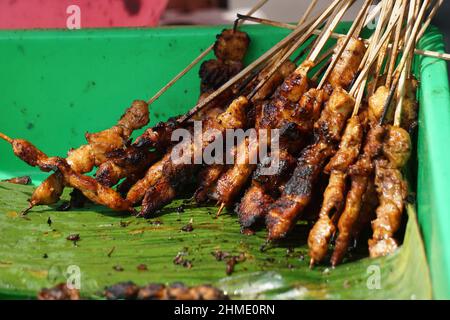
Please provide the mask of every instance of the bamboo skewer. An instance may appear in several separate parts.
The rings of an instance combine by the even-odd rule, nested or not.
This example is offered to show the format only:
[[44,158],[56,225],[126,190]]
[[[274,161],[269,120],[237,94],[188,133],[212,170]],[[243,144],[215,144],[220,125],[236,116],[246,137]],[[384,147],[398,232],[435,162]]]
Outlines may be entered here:
[[[226,90],[247,75],[247,74],[270,58],[279,51],[286,45],[291,41],[304,32],[307,28],[309,24],[304,24],[296,28],[292,33],[287,36],[257,59],[228,81],[224,84],[218,89],[201,102],[196,105],[190,110],[176,121],[179,123],[182,123],[189,119],[196,113],[207,105]],[[339,0],[335,0],[331,6],[336,5]],[[323,13],[318,19],[319,19],[326,13]]]
[[[368,92],[368,96],[372,96],[372,95],[377,87],[378,80],[382,69],[387,52],[389,43],[391,41],[386,41],[382,47],[380,54],[378,55],[378,59],[374,74],[373,80],[373,84],[371,88],[371,91]],[[392,2],[388,2],[387,13],[386,18],[392,11],[393,10],[399,10],[400,8],[395,6],[395,3]],[[401,16],[400,14],[400,18],[397,24],[397,25],[401,25],[402,21]],[[367,77],[365,81],[367,82]]]
[[[294,30],[296,26],[288,23],[274,21],[272,20],[245,15],[239,14],[239,17],[243,19],[262,24],[282,28]],[[450,53],[442,53],[428,50],[414,49],[415,54],[429,57],[442,59],[445,60],[450,61]],[[331,38],[338,39],[347,36],[344,34],[334,32],[331,34]],[[314,30],[312,35],[320,35],[321,30]],[[367,44],[370,44],[370,39],[360,39]],[[404,50],[403,46],[399,46],[399,50]],[[422,32],[422,35],[426,31],[426,27]],[[365,24],[371,20],[367,19]],[[392,45],[389,45],[388,48],[392,48]]]
[[[397,86],[399,81],[399,76],[406,64],[408,59],[408,55],[404,54],[396,70],[394,78],[388,98],[387,98],[383,108],[383,114],[380,120],[380,125],[384,124],[389,107],[390,103],[391,103]],[[413,29],[409,38],[406,45],[405,52],[409,52],[413,47],[416,42],[416,37],[420,25],[425,13],[427,7],[431,0],[424,0],[416,20],[414,24]],[[401,115],[401,110],[399,112]]]
[[[317,42],[317,47],[308,56],[306,60],[308,61],[315,60],[328,39],[329,38],[329,34],[335,27],[353,2],[353,0],[347,0],[343,5],[339,6],[339,1],[334,1],[323,13],[309,28],[307,32],[301,36],[277,62],[272,68],[266,76],[254,89],[247,97],[249,101],[264,84],[278,69],[294,52],[299,47],[312,35],[313,30],[327,18],[333,11],[337,11],[331,23],[327,23],[327,27],[323,31]],[[219,216],[226,204],[222,202],[215,216]],[[302,63],[294,72],[303,72],[304,68]]]
[[318,39],[317,45],[307,58],[307,60],[314,61],[316,60],[324,46],[329,39],[331,35],[331,34],[343,17],[350,7],[354,2],[353,0],[347,0],[347,2],[344,2],[342,6],[335,16],[331,21],[330,25],[321,36],[320,40]]
[[[390,21],[388,18],[392,2],[388,1],[383,3],[383,7],[377,27],[372,37],[371,44],[368,49],[363,60],[364,64],[360,65],[364,71],[355,82],[356,85],[349,92],[356,95],[355,107],[352,116],[356,116],[358,114],[362,101],[364,93],[364,89],[368,80],[368,75],[374,62],[381,59],[376,57],[380,52],[385,50],[387,45],[387,41],[391,36],[392,28],[398,19],[398,16],[392,15]],[[381,33],[385,23],[388,23],[387,28],[384,35],[381,38]],[[375,74],[379,73],[379,68],[381,68],[381,64],[379,62],[375,71]],[[368,67],[365,70],[363,66]],[[382,52],[380,56],[384,56]]]
[[394,40],[394,42],[392,48],[391,56],[389,65],[387,73],[386,86],[386,87],[390,87],[392,81],[392,77],[393,71],[394,70],[398,55],[398,52],[403,21],[406,14],[407,4],[407,0],[402,0],[402,10],[399,23],[398,22]]
[[13,143],[13,139],[6,135],[0,132],[0,138],[6,141],[11,144]]
[[[351,91],[350,90],[350,94],[354,93],[353,90],[357,90],[356,89],[359,85],[359,84],[365,77],[368,73],[372,65],[375,60],[372,60],[371,63],[366,63],[365,67],[363,69],[356,80],[354,85]],[[392,23],[387,29],[384,34],[382,38],[379,42],[375,48],[373,52],[373,55],[377,55],[381,49],[385,41],[387,41],[393,28],[395,25],[395,23]],[[393,15],[393,21],[397,21],[399,18],[400,14],[398,12]]]
[[[409,58],[411,52],[404,52],[404,54],[408,56],[408,58],[404,68],[401,73],[399,82],[398,87],[399,88],[398,93],[398,105],[403,104],[404,90],[407,78],[411,77],[410,76],[410,72],[408,70],[410,67],[410,61],[413,60]],[[412,22],[416,19],[415,12],[416,4],[415,0],[410,3],[410,8],[408,16],[408,22],[405,34],[405,40],[412,36],[412,29],[413,27]],[[401,117],[401,115],[397,114],[397,109],[400,114],[401,112],[400,108],[396,108],[396,112],[395,117]]]
[[433,8],[430,12],[419,33],[418,34],[417,38],[419,39],[423,36],[430,24],[433,18],[434,18],[442,4],[443,4],[444,0],[438,0],[434,7]]
[[[272,69],[261,82],[257,85],[249,96],[251,98],[264,84],[278,69],[281,65],[285,61],[293,54],[296,49],[300,46],[310,37],[312,33],[317,27],[320,24],[332,13],[341,2],[335,0],[322,14],[309,28],[291,47],[286,53],[275,65]],[[298,72],[303,69],[301,64],[294,72]]]
[[[268,65],[272,67],[271,71],[275,72],[277,69],[277,65],[282,63],[293,53],[289,54],[291,50],[288,46],[283,50],[279,51],[272,59],[274,62]],[[299,27],[304,24],[304,21],[308,18],[310,13],[314,7],[317,2],[313,0],[310,5],[306,13],[302,17],[299,21],[297,27]],[[225,203],[221,203],[219,208],[216,214],[216,217],[219,217],[226,205]],[[258,90],[259,86],[258,86],[249,94],[249,98],[253,96]],[[261,85],[272,76],[270,75],[264,79],[258,84]],[[309,46],[302,51],[296,59],[300,59],[303,54],[305,50],[307,50]],[[304,26],[306,27],[310,25],[310,23]]]
[[[312,0],[310,4],[302,17],[299,21],[297,25],[302,25],[307,19],[310,15],[312,11],[315,7],[318,1],[319,0]],[[251,15],[250,13],[249,15]]]
[[[179,80],[210,53],[214,47],[214,43],[206,49],[196,58],[178,74],[173,78],[164,86],[151,98],[147,102],[149,105],[153,103],[163,94]],[[247,13],[250,15],[254,13],[268,2],[270,0],[261,0]]]

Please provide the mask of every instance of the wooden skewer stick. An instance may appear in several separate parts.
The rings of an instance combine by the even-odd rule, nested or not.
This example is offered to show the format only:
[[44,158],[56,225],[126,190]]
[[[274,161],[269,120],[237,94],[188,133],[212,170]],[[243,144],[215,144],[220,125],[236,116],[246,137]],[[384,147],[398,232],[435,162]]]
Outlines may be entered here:
[[[408,55],[408,58],[404,68],[401,73],[398,85],[397,101],[398,105],[403,104],[404,98],[404,91],[407,79],[410,75],[409,69],[411,68],[412,56],[412,52],[404,52],[405,55]],[[408,16],[408,21],[405,34],[405,39],[409,39],[412,35],[413,22],[416,18],[416,6],[417,8],[416,0],[413,0],[410,4],[410,8]],[[401,118],[401,108],[396,107],[395,114],[395,119]]]
[[[363,78],[359,77],[361,73],[367,65],[367,61],[375,61],[375,56],[379,53],[374,51],[374,49],[379,42],[383,27],[384,29],[385,20],[387,20],[387,11],[389,3],[389,0],[385,0],[380,3],[382,5],[381,9],[380,16],[377,26],[374,32],[371,36],[371,40],[369,44],[365,54],[358,68],[357,75],[355,81],[352,86],[356,91],[350,93],[356,94],[360,84],[356,85],[355,84],[358,80],[364,83],[361,85],[365,87],[367,82],[368,72],[370,68],[368,69],[366,74],[362,77]],[[358,114],[359,105],[357,100],[355,106],[358,106],[354,110],[354,114]],[[384,47],[382,45],[381,49]],[[369,65],[372,66],[372,64]]]
[[[393,98],[399,80],[399,76],[401,72],[405,66],[408,59],[408,55],[404,54],[397,68],[388,98],[386,100],[383,109],[383,114],[380,120],[380,125],[384,124],[388,110]],[[427,7],[431,0],[424,0],[421,7],[417,18],[414,25],[411,35],[408,40],[404,52],[409,52],[413,47],[416,42],[416,36],[420,25],[425,13]],[[401,110],[399,113],[401,114]]]
[[6,141],[11,144],[13,143],[13,139],[4,134],[0,132],[0,138]]
[[[269,67],[273,66],[276,62],[283,58],[284,55],[289,51],[289,47],[287,45],[284,50],[279,51],[271,60],[268,64]],[[312,10],[316,4],[318,0],[313,0],[308,8],[308,9],[299,21],[297,25],[297,27],[299,27],[304,24],[304,22],[309,16]],[[216,217],[220,216],[221,213],[226,204],[222,202],[216,214]],[[301,58],[306,50],[308,50],[308,45],[296,58],[294,61]],[[255,93],[253,93],[258,91],[254,91],[248,95],[251,96]],[[238,17],[240,16],[238,13]]]
[[216,214],[216,217],[219,217],[225,207],[225,203],[221,203],[221,204]]
[[[359,75],[352,88],[350,91],[350,94],[353,95],[361,82],[365,78],[373,64],[375,60],[376,59],[368,59],[371,60],[371,61],[365,65],[365,66]],[[389,38],[394,26],[395,26],[395,23],[393,23],[388,26],[383,36],[373,51],[373,56],[377,55],[381,49],[383,45],[388,39]],[[397,12],[393,15],[393,21],[396,22],[399,18],[400,14],[401,13]]]
[[307,19],[310,15],[312,11],[315,7],[318,1],[319,0],[312,0],[310,4],[302,17],[299,21],[297,25],[302,25]]
[[324,73],[330,64],[332,60],[332,57],[329,57],[328,61],[320,68],[316,71],[314,75],[312,75],[311,80],[314,83],[316,83],[321,75]]
[[[163,87],[151,98],[147,101],[149,105],[156,101],[157,99],[171,87],[181,78],[187,73],[213,50],[215,44],[212,44],[206,49],[196,58],[184,69],[171,80]],[[247,13],[250,15],[257,11],[259,9],[269,1],[267,0],[261,0]]]
[[390,87],[392,80],[392,75],[394,70],[398,55],[400,39],[404,18],[406,14],[407,4],[407,0],[402,0],[402,10],[399,22],[398,22],[393,45],[391,53],[391,56],[389,65],[387,73],[386,86],[386,87]]
[[355,1],[349,0],[348,1],[344,3],[342,7],[331,21],[330,25],[327,29],[323,30],[325,31],[322,35],[316,46],[307,59],[307,60],[314,61],[316,60],[324,46],[329,39],[331,35],[331,34],[343,17],[350,7],[354,2]]
[[365,22],[366,18],[366,14],[367,14],[369,10],[369,6],[372,4],[373,0],[367,0],[362,7],[350,29],[345,37],[345,39],[338,51],[336,52],[335,56],[332,61],[321,80],[321,81],[316,89],[321,89],[325,83],[328,77],[336,65],[341,55],[342,55],[354,34],[357,36],[360,34],[355,34],[361,23],[361,22]]
[[[322,14],[318,19],[314,20],[313,24],[309,28],[291,47],[286,53],[274,66],[271,70],[261,82],[257,85],[249,96],[251,98],[264,84],[267,80],[271,78],[281,65],[293,54],[295,50],[299,47],[311,36],[313,31],[332,13],[340,3],[340,0],[335,0]],[[294,72],[298,72],[303,69],[301,64]]]
[[[373,81],[373,86],[372,84],[371,89],[368,93],[368,96],[372,96],[372,95],[375,91],[376,90],[379,77],[384,64],[385,59],[390,41],[388,40],[382,47],[380,54],[378,55],[378,59],[374,74]],[[400,6],[396,8],[395,4],[391,1],[388,5],[387,11],[387,15],[390,15],[391,11],[394,10],[400,10],[401,8]],[[401,15],[398,21],[397,25],[402,24]],[[395,38],[395,33],[394,36]],[[366,80],[367,82],[367,77]]]
[[[307,28],[309,24],[305,24],[298,27],[290,34],[278,43],[249,65],[231,79],[224,84],[212,94],[189,110],[187,113],[180,117],[177,121],[179,123],[183,123],[192,117],[196,113],[202,109],[217,97],[233,85],[244,77],[255,68],[257,67],[269,59],[291,41],[304,32]],[[336,0],[331,6],[335,5],[340,0]]]
[[[379,62],[380,58],[383,54],[379,55],[379,52],[385,50],[387,46],[388,39],[390,39],[393,26],[395,25],[398,20],[398,16],[395,15],[391,16],[391,19],[388,19],[390,9],[393,3],[389,1],[383,4],[383,9],[381,14],[379,23],[376,29],[372,38],[372,43],[369,47],[364,58],[365,58],[367,64],[371,66],[377,61]],[[351,91],[352,93],[356,95],[355,107],[354,107],[352,116],[356,116],[359,112],[360,106],[361,106],[365,88],[368,80],[369,71],[372,69],[369,67],[363,77],[359,85],[356,89]],[[386,31],[382,38],[377,42],[381,35],[381,31],[388,20],[389,20]],[[379,73],[380,63],[378,63],[375,73]],[[384,60],[384,56],[380,59]],[[398,12],[398,9],[393,11]]]
[[[407,80],[410,78],[410,71],[412,63],[414,56],[412,50],[404,54],[408,56],[407,57],[404,69],[401,72],[400,80],[399,80],[397,92],[397,105],[395,109],[394,120],[394,125],[400,125],[404,100]],[[410,26],[407,31],[405,37],[406,38],[414,37],[415,39],[414,43],[417,43],[419,39],[418,34],[414,35],[412,30],[413,26]],[[408,18],[408,23],[412,23],[416,17],[410,15]]]
[[423,36],[430,24],[433,18],[434,18],[442,4],[443,4],[444,0],[438,0],[438,1],[430,12],[419,33],[417,37],[419,40]]
[[[316,5],[317,4],[317,0],[312,0],[312,1],[304,14],[297,24],[297,27],[304,24],[307,18],[308,19],[310,15],[310,14]],[[309,47],[312,47],[313,46],[313,42],[305,48],[293,61],[295,63],[306,53],[304,52],[308,52],[312,49]],[[286,48],[281,52],[280,57],[282,57],[289,49],[289,47],[287,45]]]
[[[290,24],[256,17],[244,15],[239,15],[242,19],[251,21],[266,25],[282,28],[294,30],[296,28],[295,25]],[[446,53],[442,53],[428,50],[414,49],[415,54],[429,57],[442,59],[445,60],[450,61],[450,54]],[[347,36],[344,34],[334,32],[331,34],[331,38],[338,39]],[[312,35],[321,35],[321,30],[314,30]],[[370,39],[360,39],[367,44],[370,44]],[[403,46],[399,46],[399,50],[403,50]],[[392,45],[389,45],[388,48],[392,48]],[[423,31],[424,32],[426,31],[426,27]],[[370,21],[368,18],[366,21]]]

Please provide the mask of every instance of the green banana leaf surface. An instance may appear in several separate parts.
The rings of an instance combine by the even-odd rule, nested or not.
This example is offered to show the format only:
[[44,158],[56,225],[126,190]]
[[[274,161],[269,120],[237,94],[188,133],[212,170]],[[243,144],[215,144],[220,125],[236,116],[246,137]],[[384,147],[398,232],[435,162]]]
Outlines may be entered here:
[[[137,284],[182,282],[188,285],[212,284],[222,289],[233,299],[428,299],[432,297],[427,263],[413,205],[408,205],[408,218],[402,247],[390,257],[369,259],[365,250],[355,250],[347,261],[334,269],[325,264],[310,269],[306,242],[309,226],[300,222],[293,231],[293,235],[284,241],[260,250],[265,240],[265,231],[261,230],[252,235],[241,234],[237,216],[229,211],[216,218],[216,207],[200,207],[183,200],[176,200],[151,219],[136,218],[93,205],[67,212],[57,211],[55,207],[42,206],[33,209],[24,219],[19,212],[25,207],[34,187],[0,182],[0,298],[34,298],[43,287],[51,287],[70,278],[75,270],[79,276],[80,291],[83,298],[101,298],[104,287],[123,281],[132,281]],[[241,257],[231,274],[227,274],[226,262],[217,260],[213,253],[219,250]],[[80,239],[76,242],[67,240],[68,236],[78,234]],[[174,259],[178,254],[185,263],[175,264]],[[193,230],[189,232],[184,227],[192,221]],[[63,199],[69,199],[69,191],[65,191]],[[364,242],[360,247],[368,247]]]

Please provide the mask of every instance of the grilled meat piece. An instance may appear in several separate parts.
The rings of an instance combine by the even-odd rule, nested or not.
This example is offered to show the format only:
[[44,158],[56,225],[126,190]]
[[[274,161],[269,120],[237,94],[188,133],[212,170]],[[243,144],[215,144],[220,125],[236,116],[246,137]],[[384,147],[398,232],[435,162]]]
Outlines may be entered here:
[[328,143],[319,142],[307,147],[302,153],[298,161],[297,166],[291,178],[286,184],[281,197],[270,206],[266,218],[266,224],[269,232],[268,237],[269,240],[275,240],[285,237],[294,225],[303,209],[309,204],[313,190],[313,186],[320,174],[326,162],[333,153],[332,147]]
[[[368,103],[368,107],[369,105],[368,111],[369,121],[376,124],[381,117],[383,113],[384,104],[389,95],[389,88],[383,86],[379,86],[373,95],[369,98]],[[389,112],[386,116],[386,121],[388,122],[393,119],[393,114],[392,109],[394,108],[389,108]]]
[[325,173],[329,173],[335,171],[346,172],[350,165],[354,163],[358,157],[362,142],[363,136],[363,127],[361,124],[360,117],[356,116],[349,119],[340,144],[339,149],[330,161],[325,168]]
[[240,72],[243,68],[243,64],[240,60],[238,61],[226,61],[213,59],[203,62],[200,67],[199,74],[201,81],[201,93],[204,93],[216,90],[218,89],[230,79]]
[[410,155],[411,149],[411,141],[408,132],[400,127],[388,126],[387,135],[383,144],[383,154],[385,158],[375,161],[375,183],[378,195],[379,205],[376,211],[377,218],[372,222],[373,236],[369,241],[369,251],[371,257],[375,257],[387,255],[395,251],[398,245],[394,237],[395,232],[400,228],[401,218],[404,208],[404,204],[407,194],[407,184],[400,171],[407,161]]
[[342,262],[351,241],[351,237],[355,234],[355,230],[358,226],[364,194],[366,194],[370,178],[373,173],[373,160],[380,154],[385,133],[385,128],[382,126],[375,125],[368,132],[363,150],[356,163],[350,167],[349,172],[351,179],[351,186],[346,199],[345,208],[339,220],[338,224],[339,234],[336,240],[335,248],[331,258],[332,265],[336,265]]
[[[328,81],[332,86],[334,88],[342,87],[343,88],[347,88],[352,82],[356,75],[359,66],[364,56],[366,49],[364,42],[358,39],[352,38],[349,42],[330,75]],[[345,39],[344,38],[340,38],[336,47],[335,52],[337,52],[342,45]]]
[[224,29],[221,34],[217,35],[215,44],[214,45],[214,53],[216,57],[220,60],[225,61],[242,61],[244,58],[250,43],[250,39],[248,35],[244,32],[236,30],[230,29]]
[[324,193],[323,203],[319,215],[319,219],[310,232],[308,239],[308,243],[310,251],[311,261],[313,263],[322,261],[325,257],[330,239],[335,232],[336,228],[331,218],[333,216],[335,220],[340,214],[344,204],[346,184],[347,168],[357,159],[361,145],[363,136],[363,129],[361,125],[359,117],[355,116],[349,120],[340,144],[339,149],[325,168],[326,173],[331,173],[328,185]]
[[267,209],[269,205],[273,202],[273,198],[266,191],[264,185],[260,184],[254,180],[251,186],[246,192],[240,203],[237,211],[239,219],[242,229],[249,228],[251,227],[264,218]]
[[47,288],[42,289],[38,294],[37,297],[38,300],[80,300],[80,295],[79,290],[75,289],[69,289],[65,283],[61,283],[49,289]]
[[221,176],[217,183],[215,190],[218,202],[230,205],[235,198],[240,192],[255,168],[257,164],[258,148],[258,143],[247,137],[244,142],[238,145],[236,155],[235,164]]
[[336,228],[331,216],[340,214],[343,205],[345,192],[346,182],[345,180],[346,174],[340,171],[333,171],[330,177],[329,182],[324,194],[324,198],[322,206],[320,210],[318,221],[314,225],[309,234],[308,238],[309,254],[311,258],[311,265],[322,261],[325,257],[327,253],[329,241],[336,230]]
[[195,192],[194,197],[195,200],[198,204],[206,202],[208,198],[208,194],[210,191],[210,189],[215,183],[226,169],[226,166],[219,164],[214,164],[203,168],[200,172],[198,176],[198,180],[199,186]]
[[403,101],[401,122],[400,126],[406,130],[411,133],[417,126],[418,109],[418,105],[416,97],[417,88],[418,84],[417,80],[413,78],[406,80],[405,89],[405,98]]
[[100,165],[96,173],[96,179],[102,184],[110,187],[115,185],[123,178],[141,173],[159,158],[159,153],[149,151],[144,148],[144,149],[133,146],[129,146],[126,150],[120,149],[108,154],[108,158],[109,160]]
[[23,177],[18,177],[2,180],[2,182],[5,182],[15,184],[24,185],[28,185],[32,183],[30,176],[21,176]]

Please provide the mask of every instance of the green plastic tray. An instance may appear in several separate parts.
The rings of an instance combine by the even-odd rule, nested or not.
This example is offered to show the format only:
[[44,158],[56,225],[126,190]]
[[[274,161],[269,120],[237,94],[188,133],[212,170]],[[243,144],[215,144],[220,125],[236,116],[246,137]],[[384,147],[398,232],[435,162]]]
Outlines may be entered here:
[[[208,47],[222,27],[184,27],[182,28],[86,30],[72,31],[57,30],[23,31],[0,31],[0,38],[0,130],[14,137],[29,139],[49,154],[65,156],[68,147],[83,145],[85,131],[93,132],[111,126],[133,99],[147,99],[198,55],[204,48]],[[419,127],[417,201],[418,216],[424,237],[427,256],[430,267],[435,298],[450,298],[450,210],[447,206],[446,197],[450,179],[450,153],[441,147],[446,145],[445,139],[450,136],[450,98],[445,63],[435,59],[418,59],[415,68],[421,75],[420,98],[421,113]],[[183,112],[195,104],[199,91],[198,66],[151,106],[151,124]],[[43,180],[45,175],[21,162],[13,156],[10,149],[5,143],[0,143],[0,179],[29,174],[35,183]],[[288,31],[264,26],[245,26],[252,38],[251,51],[246,60],[253,60],[280,39]],[[421,42],[421,47],[431,50],[443,50],[442,36],[433,28]]]

